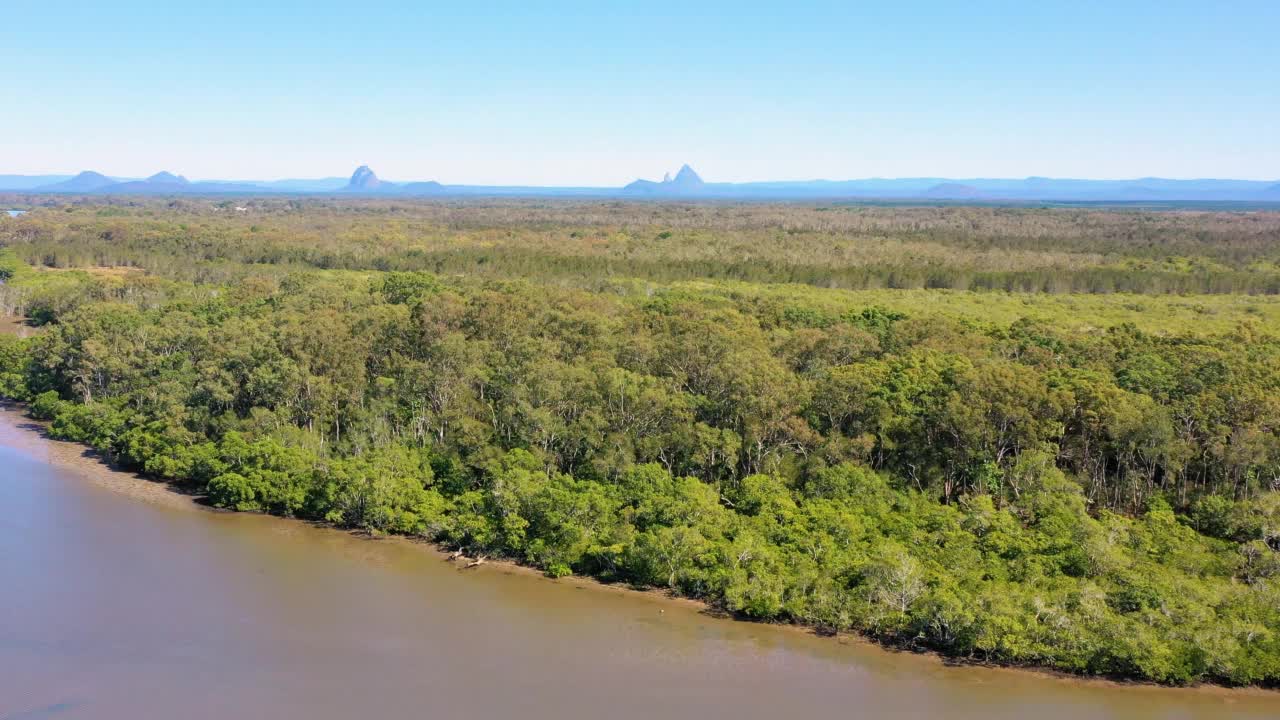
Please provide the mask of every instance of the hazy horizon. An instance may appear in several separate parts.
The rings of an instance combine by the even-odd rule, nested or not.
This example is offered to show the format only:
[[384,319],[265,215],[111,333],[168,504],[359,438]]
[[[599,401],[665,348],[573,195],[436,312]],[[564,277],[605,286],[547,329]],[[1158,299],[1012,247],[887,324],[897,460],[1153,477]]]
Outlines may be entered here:
[[[1150,175],[1134,175],[1119,177],[1072,177],[1035,174],[1017,177],[1009,176],[951,176],[929,175],[893,176],[800,177],[783,178],[767,177],[738,180],[723,180],[713,175],[704,175],[703,180],[710,184],[837,183],[857,182],[958,181],[1017,182],[1033,180],[1046,180],[1060,182],[1096,182],[1101,183],[1152,180],[1183,182],[1226,182],[1273,183],[1280,182],[1280,171],[1276,176],[1255,178],[1218,176],[1182,177]],[[298,173],[277,176],[257,177],[202,177],[183,172],[180,166],[164,167],[142,174],[125,174],[89,167],[72,172],[12,172],[0,166],[0,176],[43,177],[71,178],[85,172],[95,172],[114,179],[131,181],[140,180],[165,172],[183,177],[193,183],[267,183],[332,181],[338,183],[346,182],[351,175],[332,172],[321,175],[306,176]],[[573,182],[548,184],[509,182],[463,183],[440,177],[423,175],[404,177],[388,177],[369,164],[360,164],[370,167],[382,181],[397,184],[430,181],[437,181],[445,185],[468,186],[574,188],[617,188],[637,179],[658,180],[665,174],[674,175],[679,166],[646,175],[636,175],[625,181],[612,185]]]
[[303,13],[233,0],[208,9],[129,1],[74,9],[22,2],[6,10],[0,48],[7,97],[22,109],[0,115],[0,173],[72,175],[89,169],[115,176],[146,177],[163,169],[195,179],[260,180],[338,177],[365,163],[389,180],[438,180],[449,184],[616,187],[690,164],[715,182],[927,178],[1234,179],[1268,181],[1280,178],[1280,137],[1272,126],[1280,113],[1280,47],[1273,39],[1280,4],[1247,0],[1226,10],[1197,3],[1118,2],[1101,9],[1055,1],[1026,7],[994,2],[843,5],[835,3],[701,3],[697,9],[660,1],[627,10],[573,2],[429,7],[392,1],[374,9],[321,1]]

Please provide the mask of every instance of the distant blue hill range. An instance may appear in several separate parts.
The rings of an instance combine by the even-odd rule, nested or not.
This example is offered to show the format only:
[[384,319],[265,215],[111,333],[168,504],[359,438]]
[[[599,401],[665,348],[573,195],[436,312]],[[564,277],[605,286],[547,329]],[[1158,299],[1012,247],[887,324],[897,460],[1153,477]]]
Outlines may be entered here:
[[161,172],[144,179],[118,178],[87,170],[75,176],[0,175],[0,191],[32,193],[128,195],[207,195],[304,194],[391,197],[456,197],[481,196],[534,197],[598,197],[648,199],[732,199],[751,200],[860,199],[954,201],[958,202],[1047,201],[1080,202],[1280,202],[1280,182],[1219,179],[1180,180],[1156,178],[1125,180],[1098,180],[1033,177],[1018,179],[876,178],[836,181],[827,180],[730,183],[707,182],[692,168],[684,164],[673,177],[669,174],[660,181],[639,179],[623,187],[562,187],[447,185],[436,181],[391,182],[380,179],[369,166],[358,167],[349,179],[331,178],[264,181],[193,181],[169,172]]

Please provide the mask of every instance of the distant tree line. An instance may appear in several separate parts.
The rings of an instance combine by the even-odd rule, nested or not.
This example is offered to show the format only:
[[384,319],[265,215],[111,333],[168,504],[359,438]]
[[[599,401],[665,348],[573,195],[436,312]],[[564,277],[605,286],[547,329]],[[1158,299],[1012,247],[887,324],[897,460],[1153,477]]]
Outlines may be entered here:
[[659,282],[702,279],[771,283],[801,283],[830,289],[934,288],[1045,293],[1280,293],[1280,213],[948,207],[888,207],[710,203],[681,205],[611,202],[279,200],[99,200],[44,200],[48,206],[0,224],[0,241],[26,262],[49,267],[134,266],[193,281],[224,282],[244,275],[246,266],[270,265],[285,271],[303,269],[410,271],[551,280],[587,286],[609,277],[642,278]]

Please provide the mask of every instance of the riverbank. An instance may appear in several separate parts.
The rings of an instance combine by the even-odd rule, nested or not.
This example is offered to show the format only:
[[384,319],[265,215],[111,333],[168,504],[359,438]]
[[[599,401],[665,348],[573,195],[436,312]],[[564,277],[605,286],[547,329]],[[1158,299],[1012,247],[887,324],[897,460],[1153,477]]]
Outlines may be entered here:
[[[799,643],[816,641],[835,647],[845,647],[855,653],[878,653],[909,663],[914,671],[938,672],[944,669],[1016,678],[1032,677],[1085,687],[1110,687],[1138,692],[1181,693],[1217,696],[1230,703],[1233,699],[1260,698],[1280,701],[1280,691],[1258,687],[1234,688],[1208,684],[1175,688],[1145,682],[1078,676],[1041,668],[995,665],[950,658],[931,651],[906,650],[887,647],[857,635],[847,634],[817,639],[812,629],[795,624],[744,622],[717,612],[703,602],[677,596],[659,589],[638,589],[621,585],[603,583],[588,577],[574,576],[550,580],[539,570],[507,560],[490,558],[477,567],[466,569],[463,563],[456,563],[459,572],[480,575],[517,575],[602,595],[647,600],[660,615],[668,610],[705,616],[711,621],[748,625],[794,637]],[[198,497],[181,491],[167,483],[111,467],[107,460],[83,445],[49,438],[42,423],[28,418],[18,403],[0,402],[0,444],[72,473],[95,487],[139,501],[186,513],[224,513],[202,504]],[[325,525],[324,531],[372,542],[412,548],[445,563],[450,554],[429,541],[391,535],[375,538]],[[285,524],[299,521],[270,517],[275,522]]]
[[[93,450],[77,443],[55,439],[48,436],[45,424],[27,416],[22,404],[0,400],[0,444],[17,450],[31,457],[72,472],[90,484],[136,500],[185,512],[202,513],[223,512],[200,502],[200,496],[181,491],[169,483],[113,467],[109,461]],[[638,589],[600,582],[589,577],[571,576],[562,581],[584,589],[589,588],[605,593],[649,596],[664,602],[713,614],[705,603],[673,595],[658,589]],[[485,557],[482,563],[468,569],[467,563],[478,558],[457,558],[458,568],[477,573],[496,572],[533,576],[554,582],[541,571],[506,559]],[[325,525],[335,532],[361,537],[371,541],[397,543],[412,546],[435,556],[447,562],[453,555],[433,542],[396,535],[373,536]],[[842,642],[865,642],[861,638],[841,637]],[[807,629],[791,625],[777,625],[809,633]]]
[[113,468],[107,460],[91,449],[79,444],[48,437],[43,424],[26,416],[21,405],[7,401],[0,401],[0,444],[17,450],[27,455],[72,472],[92,484],[144,502],[187,511],[207,511],[208,509],[198,504],[195,497],[180,492],[167,483],[146,478],[138,474]]

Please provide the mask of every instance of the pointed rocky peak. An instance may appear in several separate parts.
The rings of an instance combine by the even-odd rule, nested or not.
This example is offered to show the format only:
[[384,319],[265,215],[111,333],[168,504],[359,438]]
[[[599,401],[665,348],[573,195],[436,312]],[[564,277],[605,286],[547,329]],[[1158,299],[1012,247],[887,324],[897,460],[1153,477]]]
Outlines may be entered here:
[[382,183],[368,165],[362,165],[356,169],[352,175],[348,184],[348,189],[353,190],[372,190],[377,188]]
[[703,180],[689,165],[684,164],[673,178],[670,173],[665,173],[661,182],[646,180],[636,180],[623,188],[624,192],[635,194],[662,195],[668,196],[695,195],[703,193],[707,189]]
[[156,184],[167,184],[186,185],[189,181],[184,177],[179,175],[175,175],[167,171],[162,171],[146,179],[146,182]]
[[690,187],[703,185],[704,181],[688,164],[683,164],[673,180],[670,181],[673,185]]

